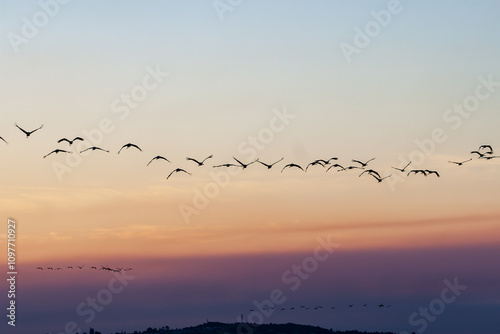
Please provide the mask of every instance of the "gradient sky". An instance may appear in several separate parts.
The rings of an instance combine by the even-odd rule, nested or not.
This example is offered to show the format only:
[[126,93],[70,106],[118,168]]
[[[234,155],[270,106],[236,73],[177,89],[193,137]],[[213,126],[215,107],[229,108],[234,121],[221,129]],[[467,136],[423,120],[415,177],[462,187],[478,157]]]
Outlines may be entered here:
[[[295,322],[339,329],[418,331],[407,321],[411,314],[440,296],[445,280],[457,279],[469,287],[433,322],[429,322],[425,333],[498,333],[500,224],[500,159],[472,161],[459,167],[447,162],[469,160],[471,151],[486,143],[500,151],[498,128],[500,121],[500,43],[499,2],[400,1],[400,11],[347,61],[340,45],[355,45],[356,33],[376,21],[372,13],[387,9],[391,1],[243,1],[220,16],[211,1],[72,1],[55,9],[52,1],[0,1],[0,134],[9,144],[0,143],[0,215],[5,222],[0,241],[5,246],[7,218],[18,220],[19,310],[17,328],[1,324],[2,333],[59,333],[70,320],[101,330],[136,330],[154,326],[184,327],[208,320],[234,322],[239,315],[247,316],[254,300],[266,300],[273,289],[287,291],[284,306],[313,305],[337,306],[337,311],[273,313],[264,322]],[[135,278],[89,325],[74,311],[78,304],[107,286],[112,276],[107,272],[35,271],[35,267],[81,265],[133,266]],[[340,247],[293,292],[281,279],[284,272],[313,254],[319,239],[330,236]],[[292,169],[279,173],[284,164],[294,162],[304,166],[316,159],[335,157],[344,165],[377,157],[369,166],[392,177],[381,183],[357,172],[325,172],[320,166],[311,167],[307,174]],[[69,148],[56,140],[82,135],[87,141],[112,151],[42,157],[55,148]],[[122,97],[139,90],[145,76],[154,68],[168,74],[140,101],[127,111]],[[270,170],[257,164],[231,175],[212,165],[232,162],[233,155],[246,161],[259,157],[265,163],[285,159]],[[439,170],[441,177],[406,176],[391,168],[412,160],[412,167]],[[26,39],[26,25],[41,14],[44,3],[51,3],[54,15]],[[478,88],[487,94],[469,114],[454,114],[453,107],[472,100]],[[29,129],[44,127],[27,139],[13,124]],[[199,159],[214,154],[204,167],[185,160],[187,156]],[[122,145],[135,142],[144,152],[131,150],[116,154]],[[180,166],[194,175],[176,174],[166,181],[167,174]],[[165,155],[171,162],[146,163],[155,155]],[[102,121],[110,123],[107,133],[96,134]],[[285,112],[293,116],[284,123],[275,115]],[[394,305],[388,310],[373,307],[380,302]],[[196,211],[187,218],[180,212],[188,207]],[[346,309],[348,303],[372,307]],[[429,140],[439,130],[438,142]],[[493,81],[488,91],[483,81]],[[13,46],[14,39],[25,41]]]

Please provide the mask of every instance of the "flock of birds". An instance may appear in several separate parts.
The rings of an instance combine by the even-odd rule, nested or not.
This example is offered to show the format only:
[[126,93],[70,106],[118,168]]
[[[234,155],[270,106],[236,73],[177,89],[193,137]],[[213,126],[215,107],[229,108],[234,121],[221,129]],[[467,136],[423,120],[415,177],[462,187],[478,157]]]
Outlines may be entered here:
[[[88,270],[102,270],[119,273],[123,271],[124,272],[129,271],[134,269],[130,267],[119,267],[113,268],[106,266],[101,266],[101,268],[97,268],[96,266],[87,267],[90,269]],[[58,267],[51,267],[51,266],[43,268],[44,267],[36,267],[36,270],[51,270],[55,271],[62,270],[72,270],[77,268],[81,270],[86,266],[84,265],[80,266],[78,266],[72,267],[74,266]]]
[[[332,310],[337,308],[337,306],[326,307],[320,306],[310,306],[302,305],[299,307],[292,307],[286,308],[282,307],[278,310],[283,311],[304,310],[314,310],[318,311],[319,310],[330,309]],[[393,306],[390,304],[379,304],[374,306],[381,308],[389,308]],[[264,307],[263,310],[267,311],[277,309],[277,308],[273,306],[274,307]],[[353,308],[355,304],[348,304],[344,306],[348,308]],[[361,308],[362,307],[368,307],[368,304],[362,304]],[[255,311],[254,309],[250,309],[249,312],[251,312]]]
[[[288,163],[282,167],[281,173],[287,169],[298,169],[306,173],[310,167],[317,166],[323,167],[327,172],[333,169],[339,172],[358,169],[362,170],[359,176],[367,175],[372,177],[379,183],[392,176],[392,174],[383,176],[375,170],[366,168],[371,161],[375,160],[375,157],[365,161],[351,159],[352,164],[348,166],[335,163],[338,159],[336,156],[328,159],[318,159],[307,164],[305,168],[298,164],[294,163]],[[233,167],[245,169],[257,162],[269,170],[285,158],[280,159],[271,163],[267,163],[257,159],[248,163],[244,163],[235,157],[233,157],[234,161],[211,166],[214,168],[226,168]],[[404,168],[390,167],[402,173],[406,173],[407,176],[421,174],[425,176],[435,175],[436,177],[440,177],[439,172],[435,170],[423,169],[411,169],[407,171],[412,162],[410,161]],[[500,156],[493,155],[493,149],[491,145],[481,145],[478,149],[470,152],[473,155],[477,155],[477,159],[488,160],[500,158]],[[198,167],[204,166],[207,160],[214,157],[210,155],[200,160],[186,156],[186,160],[193,162]],[[81,137],[76,137],[72,139],[62,138],[56,143],[66,143],[70,146],[79,141],[86,141]],[[134,149],[142,152],[142,150],[138,145],[131,143],[126,143],[116,152],[119,154],[125,149]],[[46,158],[51,155],[60,153],[71,154],[75,152],[65,149],[56,148],[42,157]],[[39,127],[30,131],[25,130],[15,123],[16,127],[25,134],[27,139],[37,131],[43,128],[43,124]],[[174,168],[166,178],[167,180],[173,175],[177,173],[183,173],[188,175],[192,175],[192,173],[182,168]],[[145,166],[149,166],[156,161],[164,161],[170,163],[170,160],[163,156],[157,155],[150,160]],[[96,146],[92,146],[80,151],[82,153],[89,151],[101,151],[106,153],[110,153],[110,151]],[[461,161],[448,161],[451,163],[460,166],[473,160],[472,156],[471,158]],[[4,138],[0,137],[1,140],[8,144]]]

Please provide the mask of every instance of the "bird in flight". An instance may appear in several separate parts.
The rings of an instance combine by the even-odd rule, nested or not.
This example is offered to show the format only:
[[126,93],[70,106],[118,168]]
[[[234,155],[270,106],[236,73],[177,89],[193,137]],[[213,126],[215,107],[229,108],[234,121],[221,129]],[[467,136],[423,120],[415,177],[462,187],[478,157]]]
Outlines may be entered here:
[[190,175],[192,175],[192,174],[183,169],[179,168],[177,168],[174,170],[168,175],[167,180],[169,179],[171,175],[175,173],[182,172],[186,173]]
[[324,166],[328,163],[324,160],[320,159],[318,160],[316,160],[310,163],[306,166],[305,172],[307,172],[307,171],[309,167],[310,166],[321,165],[322,167],[326,167]]
[[375,159],[376,158],[372,158],[365,162],[364,163],[358,160],[352,160],[352,162],[355,162],[361,164],[362,168],[366,167],[369,162]]
[[36,270],[43,270],[43,268],[41,267],[37,267]]
[[485,152],[485,154],[493,154],[493,149],[491,145],[482,145],[479,147],[479,151],[480,151],[484,149],[488,149],[489,151],[490,152]]
[[491,156],[493,155],[488,156],[484,155],[486,156],[479,157],[483,159],[490,160],[495,158],[499,158],[500,156]]
[[440,177],[440,174],[436,171],[426,169],[425,171],[427,174],[428,175],[434,174],[438,177]]
[[191,161],[192,161],[198,164],[198,166],[203,166],[205,161],[210,158],[213,158],[213,155],[211,155],[207,157],[201,161],[201,162],[193,158],[187,157],[186,160]]
[[471,157],[471,159],[459,162],[451,161],[447,161],[450,163],[457,164],[455,165],[461,166],[465,163],[471,161],[472,159]]
[[427,172],[424,170],[410,170],[407,175],[408,176],[412,173],[418,174],[419,173],[424,174],[422,175],[427,176]]
[[379,304],[378,307],[381,308],[385,306],[384,304]]
[[478,154],[479,156],[479,158],[483,158],[487,153],[482,153],[476,150],[474,151],[469,152],[472,154]]
[[367,169],[369,170],[365,170],[358,176],[360,177],[365,173],[370,173],[368,174],[373,175],[379,178],[381,177],[379,173],[372,169]]
[[227,163],[225,164],[224,164],[213,166],[213,168],[224,167],[241,167],[241,165],[231,164],[232,163]]
[[256,162],[257,160],[257,159],[249,163],[245,164],[240,161],[234,157],[232,158],[237,161],[241,166],[244,169],[248,167],[250,165]]
[[263,162],[258,159],[256,161],[265,166],[269,169],[270,169],[277,163],[283,160],[284,159],[282,156],[282,158],[278,160],[271,164],[267,164]]
[[0,139],[6,143],[7,144],[9,143],[2,137],[0,137]]
[[330,166],[329,166],[326,171],[327,172],[332,168],[340,168],[339,172],[341,170],[345,170],[345,168],[339,164],[334,164]]
[[402,172],[405,172],[407,167],[411,164],[411,160],[406,166],[401,169],[400,168],[392,167],[394,169],[398,170]]
[[76,137],[72,140],[70,140],[66,138],[63,138],[57,141],[57,143],[66,142],[71,146],[75,141],[83,141],[84,139],[80,137]]
[[72,152],[60,149],[55,149],[57,150],[54,150],[42,157],[45,158],[50,155],[54,153],[54,154],[61,153],[72,153]]
[[81,269],[85,266],[83,265],[81,266],[76,266],[80,269]]
[[39,130],[43,127],[43,123],[39,128],[37,128],[31,131],[27,131],[18,126],[16,122],[15,125],[15,126],[23,132],[26,136],[27,139],[32,133],[33,133]]
[[384,176],[386,177],[381,178],[372,173],[369,173],[369,175],[373,176],[378,182],[379,183],[383,181],[383,180],[388,178],[392,176],[393,175]]
[[140,148],[136,145],[131,143],[126,143],[128,144],[123,145],[118,152],[119,155],[122,150],[122,149],[127,148],[127,149],[131,147],[133,147],[137,149],[142,152],[142,149]]
[[166,161],[169,162],[170,162],[169,160],[162,156],[158,156],[160,155],[157,156],[153,158],[148,162],[147,166],[149,166],[153,161],[161,159]]
[[281,173],[282,173],[284,169],[288,168],[292,168],[293,167],[301,169],[303,171],[305,170],[300,166],[296,164],[292,163],[285,165],[281,171]]
[[81,153],[86,152],[84,151],[93,150],[91,151],[98,150],[103,151],[109,153],[109,150],[105,150],[101,148],[93,146],[94,147],[90,147],[80,152]]

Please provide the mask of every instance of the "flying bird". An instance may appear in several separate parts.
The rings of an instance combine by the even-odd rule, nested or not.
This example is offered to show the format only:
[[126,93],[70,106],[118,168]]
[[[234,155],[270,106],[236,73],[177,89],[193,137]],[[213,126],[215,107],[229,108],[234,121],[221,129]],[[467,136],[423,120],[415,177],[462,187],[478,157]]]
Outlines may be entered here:
[[186,160],[191,161],[192,161],[198,164],[198,166],[203,166],[205,161],[210,158],[213,158],[213,155],[211,155],[207,157],[201,161],[201,162],[193,158],[187,157]]
[[84,141],[84,139],[80,137],[76,137],[72,140],[70,140],[66,138],[63,138],[57,141],[57,143],[60,143],[65,141],[66,142],[71,146],[75,141]]
[[256,162],[257,160],[257,159],[249,163],[245,164],[240,161],[234,157],[232,158],[237,161],[241,166],[244,169],[248,167],[250,165]]
[[60,149],[55,149],[57,150],[54,150],[42,157],[45,158],[50,155],[54,153],[54,154],[61,153],[72,153],[72,152]]
[[345,170],[345,168],[339,164],[334,164],[330,166],[329,166],[326,171],[327,172],[332,168],[340,168],[339,172],[341,170]]
[[76,266],[80,269],[81,269],[86,265],[81,265],[83,266]]
[[190,175],[192,175],[192,174],[183,169],[179,168],[177,168],[174,170],[168,175],[167,180],[169,179],[171,175],[175,173],[182,172],[186,173]]
[[471,161],[472,159],[471,157],[471,159],[459,162],[451,161],[447,161],[450,163],[456,164],[456,165],[460,166],[467,162]]
[[90,147],[80,152],[81,153],[86,152],[84,151],[93,150],[91,151],[98,150],[103,151],[109,153],[109,150],[105,150],[101,148],[93,146],[94,147]]
[[2,137],[0,137],[0,139],[6,143],[7,144],[9,143]]
[[41,267],[37,267],[36,270],[43,270],[43,268]]
[[241,167],[241,165],[231,164],[232,163],[227,163],[225,164],[224,164],[213,166],[213,168],[224,167]]
[[256,162],[258,162],[263,165],[267,167],[269,169],[270,169],[277,163],[283,160],[284,159],[282,156],[282,158],[278,160],[271,164],[267,164],[263,162],[258,159],[257,160]]
[[491,156],[484,156],[480,157],[480,158],[488,160],[496,158],[499,158],[500,156],[495,156],[489,155]]
[[316,160],[310,163],[306,166],[305,172],[307,172],[307,171],[309,167],[310,166],[321,165],[322,167],[326,167],[324,166],[328,163],[326,161],[319,159],[321,160]]
[[161,159],[166,161],[169,162],[170,162],[169,160],[162,156],[158,156],[160,155],[157,156],[153,158],[148,162],[147,166],[149,166],[153,161]]
[[67,266],[67,269],[73,269],[73,267],[71,266]]
[[383,181],[383,180],[388,178],[392,176],[393,175],[384,176],[386,177],[381,178],[372,173],[369,173],[369,175],[373,176],[378,182],[379,183]]
[[489,149],[489,152],[486,152],[486,154],[493,154],[493,149],[491,145],[482,145],[479,147],[479,151],[481,151],[483,149]]
[[282,173],[284,169],[289,168],[295,167],[301,169],[303,171],[305,170],[300,166],[296,164],[292,163],[289,164],[285,165],[281,171],[281,173]]
[[355,162],[361,164],[362,168],[366,167],[369,162],[375,159],[376,158],[372,158],[365,162],[364,163],[358,160],[352,160],[352,162]]
[[411,164],[411,160],[406,166],[401,169],[400,168],[392,167],[394,169],[398,170],[402,172],[405,172],[407,167]]
[[27,139],[32,133],[33,133],[39,130],[43,127],[43,123],[39,128],[37,128],[31,131],[27,131],[18,126],[16,122],[15,125],[15,126],[23,132],[26,136]]
[[427,176],[427,172],[424,170],[410,170],[407,175],[408,176],[412,173],[418,174],[419,173],[424,174],[422,175]]
[[440,174],[436,171],[426,169],[425,171],[427,174],[428,175],[434,174],[438,177],[440,177]]
[[131,143],[126,143],[128,144],[123,145],[118,152],[119,155],[122,150],[122,149],[127,148],[127,149],[131,147],[133,147],[137,149],[142,152],[142,149],[140,148],[136,145]]
[[365,170],[358,176],[360,177],[365,173],[369,173],[369,174],[377,176],[379,178],[381,177],[379,173],[372,169],[367,169],[369,170]]

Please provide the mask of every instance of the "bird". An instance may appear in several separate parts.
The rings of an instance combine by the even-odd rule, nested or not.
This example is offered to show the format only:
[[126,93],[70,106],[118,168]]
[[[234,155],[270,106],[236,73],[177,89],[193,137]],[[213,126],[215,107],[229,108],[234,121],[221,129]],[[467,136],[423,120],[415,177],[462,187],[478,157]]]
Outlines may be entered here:
[[48,267],[45,269],[50,270],[54,270],[53,267]]
[[495,156],[489,155],[491,156],[487,156],[479,157],[483,159],[490,160],[495,158],[499,158],[500,156]]
[[379,182],[377,183],[379,183],[383,181],[383,180],[388,178],[392,176],[392,174],[384,177],[382,178],[378,177],[375,175],[371,173],[368,174],[372,176]]
[[232,158],[237,161],[241,166],[244,169],[248,167],[250,165],[256,162],[257,160],[257,159],[249,163],[245,164],[240,161],[234,157]]
[[456,164],[456,165],[460,166],[467,162],[471,161],[472,159],[471,157],[471,159],[459,162],[451,161],[447,161],[450,163]]
[[80,269],[81,269],[86,265],[81,265],[83,266],[76,266]]
[[67,266],[67,269],[73,269],[73,267],[71,266]]
[[37,267],[36,270],[43,270],[43,268],[41,267]]
[[281,171],[281,174],[285,168],[290,168],[295,167],[301,169],[303,171],[305,170],[299,165],[292,163],[285,165]]
[[93,266],[89,268],[92,269],[97,270],[97,267]]
[[263,162],[258,159],[257,160],[256,162],[258,162],[263,165],[267,167],[269,169],[270,169],[277,163],[283,160],[284,158],[283,156],[282,158],[278,160],[271,164],[267,164]]
[[27,131],[18,126],[16,122],[15,125],[15,126],[23,132],[26,136],[27,139],[32,133],[33,133],[39,130],[43,127],[43,123],[39,128],[37,128],[31,131]]
[[358,160],[354,160],[353,158],[352,162],[355,162],[361,164],[361,165],[363,168],[366,167],[369,162],[375,159],[376,158],[371,158],[373,159],[370,159],[364,163]]
[[422,175],[427,176],[427,172],[424,170],[410,170],[407,175],[408,176],[412,173],[418,174],[419,173],[424,174]]
[[54,153],[54,154],[61,153],[69,153],[71,154],[72,152],[60,149],[55,149],[57,150],[54,150],[42,157],[45,158],[50,155]]
[[491,145],[482,145],[479,147],[479,151],[481,151],[483,149],[489,149],[489,152],[486,152],[486,154],[493,154],[493,149]]
[[213,168],[224,167],[241,167],[241,165],[231,164],[232,163],[227,163],[225,164],[224,164],[213,166]]
[[353,306],[353,304],[349,304],[348,306],[352,308]]
[[213,158],[213,155],[211,155],[207,157],[201,161],[201,162],[193,158],[187,157],[186,160],[191,161],[192,161],[198,164],[198,166],[203,166],[205,161],[210,158]]
[[94,147],[90,147],[80,152],[81,153],[85,152],[86,151],[90,150],[94,151],[95,150],[99,150],[109,153],[109,150],[105,150],[101,148],[93,146]]
[[60,143],[65,141],[66,143],[67,141],[70,146],[76,141],[84,141],[84,139],[80,137],[76,137],[72,140],[70,140],[66,138],[63,138],[57,141],[57,143]]
[[330,161],[333,160],[338,160],[338,158],[337,157],[333,157],[329,159],[326,161],[326,164],[330,164]]
[[378,307],[381,308],[385,306],[384,304],[379,304]]
[[305,172],[307,172],[307,171],[309,167],[310,166],[321,165],[322,167],[326,167],[324,166],[328,163],[326,161],[319,159],[321,160],[316,160],[310,163],[306,166]]
[[[354,169],[363,169],[362,167],[354,166],[347,166],[349,167],[345,167],[343,170],[344,171]],[[342,170],[338,170],[341,171],[342,171]]]
[[128,144],[123,145],[118,152],[119,155],[122,150],[122,149],[127,148],[127,149],[131,147],[133,147],[137,149],[142,152],[142,149],[136,145],[131,143],[126,143]]
[[438,177],[440,177],[440,174],[436,171],[426,169],[425,171],[427,174],[428,175],[434,174]]
[[4,138],[0,136],[0,139],[6,143],[7,145],[8,143]]
[[474,154],[478,154],[479,156],[479,158],[481,158],[486,155],[486,153],[482,153],[476,150],[477,151],[472,151],[469,153]]
[[339,164],[334,164],[330,166],[329,166],[326,171],[327,172],[332,168],[340,168],[339,172],[341,170],[345,170],[345,168]]
[[188,174],[191,175],[192,175],[192,174],[183,169],[179,168],[177,168],[174,170],[168,175],[167,180],[168,180],[173,173],[183,172]]
[[367,169],[369,170],[365,170],[358,176],[361,177],[364,173],[368,173],[370,174],[375,175],[379,178],[381,177],[379,173],[372,169]]
[[168,159],[162,156],[158,156],[160,155],[156,156],[149,161],[147,165],[148,167],[154,160],[158,160],[160,159],[164,160],[168,162],[171,162]]
[[406,168],[411,164],[411,160],[406,166],[400,169],[401,168],[391,167],[394,169],[398,170],[402,172],[405,172]]

